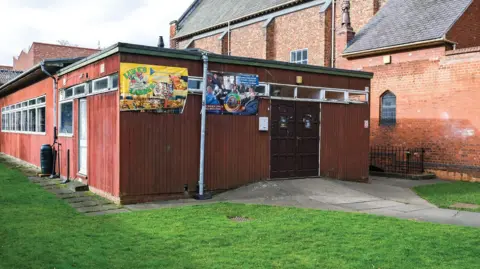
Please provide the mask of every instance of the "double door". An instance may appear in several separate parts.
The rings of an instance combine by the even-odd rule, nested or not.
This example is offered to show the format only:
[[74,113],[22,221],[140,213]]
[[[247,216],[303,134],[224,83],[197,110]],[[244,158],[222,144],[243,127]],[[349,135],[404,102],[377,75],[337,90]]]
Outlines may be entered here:
[[295,178],[319,176],[319,151],[320,103],[278,100],[271,100],[271,178]]

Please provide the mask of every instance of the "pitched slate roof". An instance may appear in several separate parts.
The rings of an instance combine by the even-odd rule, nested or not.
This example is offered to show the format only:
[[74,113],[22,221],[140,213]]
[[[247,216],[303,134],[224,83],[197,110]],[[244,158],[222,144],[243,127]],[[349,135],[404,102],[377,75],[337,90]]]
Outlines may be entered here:
[[345,54],[377,49],[423,41],[433,40],[442,38],[450,29],[472,2],[472,0],[389,0],[384,6],[356,35],[344,52]]
[[21,71],[16,71],[5,69],[0,69],[0,85],[2,85],[8,82],[9,81],[22,73]]
[[292,0],[217,0],[196,0],[182,16],[179,21],[178,25],[179,29],[175,37],[179,37],[195,33],[201,30],[234,20],[263,11],[264,10],[291,3],[300,2],[304,1]]

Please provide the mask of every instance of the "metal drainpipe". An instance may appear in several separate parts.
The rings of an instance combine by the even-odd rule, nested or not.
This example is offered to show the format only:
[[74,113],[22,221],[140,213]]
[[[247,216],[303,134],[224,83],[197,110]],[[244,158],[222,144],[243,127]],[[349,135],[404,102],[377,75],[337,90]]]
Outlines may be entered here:
[[[57,119],[56,115],[57,105],[56,103],[57,95],[58,82],[55,76],[54,76],[47,71],[44,66],[44,62],[41,63],[41,68],[42,72],[53,79],[53,121],[53,126],[55,131],[56,131],[57,123]],[[54,138],[56,138],[56,133],[54,133]]]
[[331,56],[331,67],[334,68],[335,68],[335,62],[336,50],[335,46],[336,40],[335,41],[336,34],[335,36],[336,25],[335,14],[336,16],[335,8],[335,4],[336,0],[332,0],[332,40],[331,45],[332,43],[331,51],[332,49]]
[[201,131],[200,152],[200,156],[199,179],[199,192],[196,198],[200,200],[210,199],[204,193],[204,177],[205,155],[205,147],[206,125],[206,103],[207,87],[208,77],[207,79],[208,71],[208,54],[204,52],[202,56],[203,62],[203,74],[202,97],[201,121]]
[[[51,74],[46,70],[44,64],[45,64],[44,60],[40,65],[42,72],[46,74],[48,76],[53,79],[53,131],[54,133],[53,150],[57,141],[57,117],[56,113],[57,109],[57,104],[56,102],[57,98],[57,94],[58,82],[56,77]],[[55,154],[54,153],[53,167],[52,176],[51,174],[50,178],[56,178],[60,176],[60,173],[56,174],[55,167],[56,159],[57,157],[60,164],[60,160],[58,154],[59,153]],[[58,170],[60,171],[60,166],[59,164]],[[47,128],[47,126],[44,127]]]

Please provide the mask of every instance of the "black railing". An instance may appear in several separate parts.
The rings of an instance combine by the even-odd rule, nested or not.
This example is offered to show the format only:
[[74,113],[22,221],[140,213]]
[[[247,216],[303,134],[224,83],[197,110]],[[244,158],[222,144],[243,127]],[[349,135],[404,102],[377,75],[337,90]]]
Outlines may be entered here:
[[414,148],[408,149],[397,147],[375,146],[370,149],[370,171],[391,173],[408,174],[420,174],[424,173],[424,159],[425,149],[421,148]]

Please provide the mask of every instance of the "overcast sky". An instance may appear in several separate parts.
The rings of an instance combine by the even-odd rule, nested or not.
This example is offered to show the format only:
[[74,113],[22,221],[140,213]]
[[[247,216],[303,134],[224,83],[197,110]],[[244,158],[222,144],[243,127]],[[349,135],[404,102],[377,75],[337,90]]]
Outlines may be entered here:
[[12,57],[19,55],[22,49],[28,49],[31,43],[35,41],[40,42],[55,43],[59,40],[67,40],[71,43],[84,47],[97,48],[99,40],[101,47],[107,47],[117,42],[126,42],[147,45],[156,45],[158,41],[158,36],[163,35],[168,47],[169,27],[169,22],[178,18],[194,0],[76,0],[0,0],[0,20],[3,24],[0,28],[0,65],[13,65]]

